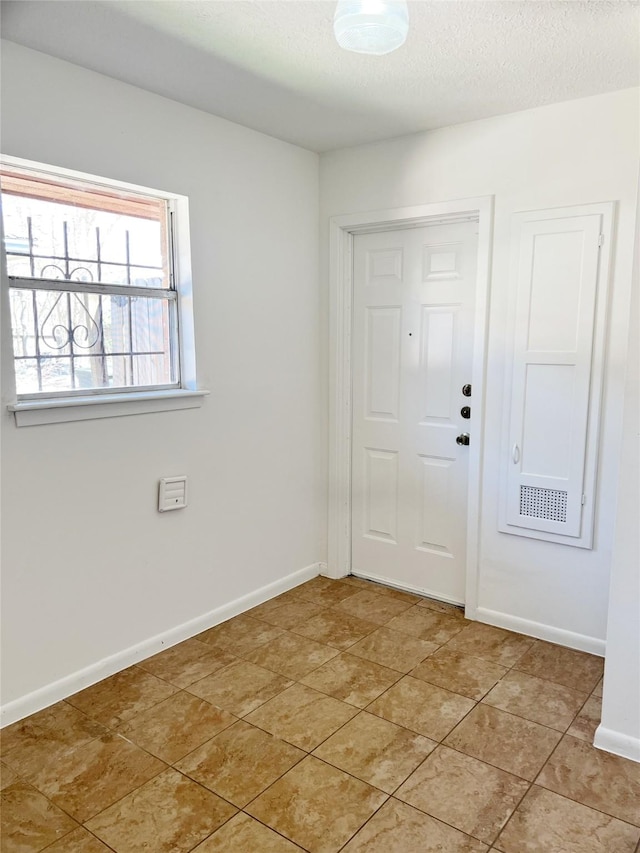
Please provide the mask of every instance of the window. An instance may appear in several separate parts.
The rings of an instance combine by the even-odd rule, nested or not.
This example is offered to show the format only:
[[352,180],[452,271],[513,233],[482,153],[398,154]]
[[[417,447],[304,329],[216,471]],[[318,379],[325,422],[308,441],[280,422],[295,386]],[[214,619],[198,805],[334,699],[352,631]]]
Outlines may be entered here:
[[8,278],[17,404],[91,397],[101,402],[134,395],[139,399],[142,392],[177,392],[194,386],[186,380],[193,375],[193,354],[179,345],[184,323],[192,332],[192,318],[185,318],[181,300],[185,286],[177,271],[176,220],[180,198],[119,184],[74,178],[5,164],[0,172],[6,264]]

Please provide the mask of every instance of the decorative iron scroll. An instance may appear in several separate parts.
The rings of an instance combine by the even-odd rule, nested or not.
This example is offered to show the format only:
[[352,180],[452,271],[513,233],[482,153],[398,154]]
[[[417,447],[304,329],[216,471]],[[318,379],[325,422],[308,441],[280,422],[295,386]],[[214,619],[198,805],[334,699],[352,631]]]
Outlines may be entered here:
[[[74,257],[69,251],[69,224],[62,222],[62,252],[38,253],[34,237],[31,217],[27,217],[27,240],[16,240],[14,249],[7,246],[10,276],[12,259],[28,265],[28,273],[22,272],[13,278],[11,287],[12,309],[28,317],[24,330],[17,339],[21,344],[14,354],[16,365],[34,365],[38,390],[58,385],[54,376],[68,369],[70,388],[157,384],[156,369],[163,375],[168,354],[163,338],[163,300],[128,292],[127,287],[151,287],[156,291],[163,286],[164,267],[131,263],[129,230],[124,231],[124,260],[118,261],[103,258],[100,227],[95,227],[95,257]],[[47,281],[87,283],[87,290],[46,288]],[[121,286],[123,293],[105,293],[94,286],[105,284]],[[144,357],[160,359],[153,364],[141,361]],[[86,375],[89,362],[91,377],[88,385]],[[147,275],[141,279],[136,278],[143,269]],[[155,312],[155,320],[151,321],[149,312]],[[105,282],[101,276],[108,270]],[[24,300],[30,289],[31,296]]]
[[[86,323],[72,324],[70,305],[68,305],[69,322],[67,326],[57,323],[53,323],[51,331],[47,333],[47,324],[61,300],[68,295],[61,291],[39,328],[39,336],[46,346],[54,350],[61,350],[70,343],[82,349],[91,349],[96,345],[101,336],[101,329],[85,306],[81,298],[75,293],[70,295],[81,308],[88,318]],[[48,338],[53,339],[53,343],[49,342]]]

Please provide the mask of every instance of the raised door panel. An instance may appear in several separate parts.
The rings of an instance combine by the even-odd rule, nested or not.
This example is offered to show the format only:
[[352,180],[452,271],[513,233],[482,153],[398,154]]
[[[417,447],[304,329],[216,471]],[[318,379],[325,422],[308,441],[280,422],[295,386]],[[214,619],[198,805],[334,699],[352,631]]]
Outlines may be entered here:
[[365,325],[365,417],[375,419],[397,421],[398,415],[400,376],[400,342],[402,311],[400,306],[367,307]]
[[575,402],[575,379],[576,369],[574,365],[527,364],[525,372],[523,401],[522,434],[527,440],[522,442],[521,477],[538,477],[554,479],[564,483],[569,479],[571,472],[572,438],[581,432],[581,424],[574,424]]
[[363,456],[364,484],[362,505],[363,509],[363,535],[369,537],[395,543],[397,539],[398,497],[398,453],[374,448],[365,447]]
[[530,302],[528,315],[527,346],[528,351],[575,351],[577,347],[580,313],[580,302],[584,287],[582,264],[585,249],[584,242],[588,235],[580,223],[575,223],[573,230],[564,226],[556,233],[532,234],[530,277]]
[[440,307],[422,306],[419,374],[422,385],[420,423],[425,425],[435,422],[439,424],[451,421],[453,405],[452,395],[455,364],[457,322],[458,306]]
[[434,552],[441,556],[453,556],[452,531],[457,519],[459,508],[455,502],[457,494],[455,479],[455,460],[419,455],[417,463],[419,467],[417,479],[420,491],[418,506],[416,547],[422,550]]
[[403,247],[388,248],[368,251],[366,257],[366,281],[367,285],[385,283],[401,283],[403,275]]

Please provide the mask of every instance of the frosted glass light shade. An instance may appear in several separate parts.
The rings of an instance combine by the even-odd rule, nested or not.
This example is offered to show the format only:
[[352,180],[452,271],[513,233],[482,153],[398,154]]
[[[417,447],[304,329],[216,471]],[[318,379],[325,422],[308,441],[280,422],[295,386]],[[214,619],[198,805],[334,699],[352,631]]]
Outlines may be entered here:
[[398,48],[405,42],[408,32],[409,18],[406,0],[338,0],[334,18],[334,31],[338,44],[344,49],[359,53],[382,55],[389,53]]

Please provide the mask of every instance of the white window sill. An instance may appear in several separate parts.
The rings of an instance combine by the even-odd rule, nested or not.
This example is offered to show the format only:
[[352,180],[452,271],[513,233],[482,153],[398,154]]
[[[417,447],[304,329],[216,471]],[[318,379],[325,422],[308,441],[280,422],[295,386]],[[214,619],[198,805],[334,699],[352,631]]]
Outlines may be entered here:
[[18,427],[114,417],[196,408],[201,406],[208,391],[198,390],[170,389],[172,390],[129,392],[125,393],[82,397],[52,398],[45,400],[23,400],[7,406],[8,410],[14,413],[15,421]]

